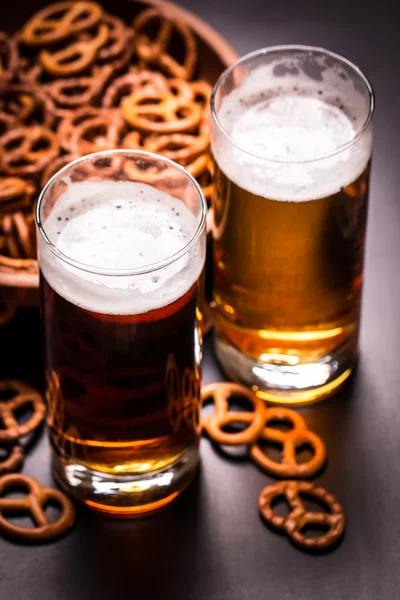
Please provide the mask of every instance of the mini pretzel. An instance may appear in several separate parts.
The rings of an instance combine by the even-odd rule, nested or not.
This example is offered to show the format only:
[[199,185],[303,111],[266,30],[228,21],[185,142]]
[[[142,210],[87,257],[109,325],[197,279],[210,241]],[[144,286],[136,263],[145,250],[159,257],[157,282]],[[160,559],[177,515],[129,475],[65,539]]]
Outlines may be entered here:
[[170,167],[160,169],[157,165],[145,164],[142,169],[134,160],[125,160],[123,166],[123,170],[126,176],[131,180],[137,182],[145,183],[156,186],[160,189],[160,185],[167,183],[172,188],[174,183],[179,176],[179,175],[175,169]]
[[[309,477],[315,474],[323,465],[326,459],[326,449],[322,440],[315,434],[308,430],[305,422],[302,416],[291,409],[281,408],[267,408],[265,415],[265,422],[266,426],[262,431],[260,435],[260,439],[280,444],[282,445],[282,462],[280,463],[273,460],[264,453],[257,441],[250,448],[250,455],[254,462],[271,474],[282,477]],[[310,445],[314,453],[312,457],[309,461],[302,463],[296,462],[296,449],[305,444]],[[288,431],[283,431],[268,426],[269,421],[289,421],[294,427]]]
[[118,114],[109,113],[98,117],[94,117],[86,120],[76,127],[71,133],[70,144],[72,151],[82,156],[95,152],[103,150],[109,150],[117,148],[120,137],[124,127],[124,123]]
[[187,132],[193,130],[200,122],[202,118],[202,111],[200,107],[192,101],[182,100],[172,94],[148,88],[134,93],[122,100],[121,106],[123,115],[129,124],[133,127],[145,133],[170,133]]
[[207,151],[209,144],[208,128],[203,130],[200,125],[200,131],[199,135],[179,133],[160,135],[162,136],[150,136],[145,140],[144,148],[149,151],[160,154],[174,161],[184,165],[194,161],[199,155]]
[[[241,385],[232,383],[213,383],[202,388],[202,397],[203,403],[211,398],[214,402],[216,411],[208,418],[202,420],[202,424],[207,433],[212,439],[220,444],[229,445],[241,445],[250,444],[256,440],[264,425],[265,415],[265,405],[263,401],[256,396],[247,388]],[[243,397],[250,401],[254,408],[254,412],[232,411],[228,411],[228,400],[234,396]],[[222,428],[233,423],[249,423],[248,427],[242,431],[233,433],[225,433]]]
[[106,67],[94,69],[92,75],[88,77],[79,77],[57,80],[47,85],[46,90],[57,106],[56,115],[63,117],[75,112],[77,108],[91,104],[98,99],[105,85],[111,74],[111,67],[105,66]]
[[16,41],[0,30],[0,88],[14,77],[18,66],[18,58],[17,45]]
[[[3,135],[0,139],[0,167],[6,173],[10,175],[38,175],[48,162],[58,154],[59,148],[59,144],[54,133],[45,127],[39,126],[33,126],[31,127],[19,127],[12,130]],[[36,146],[45,144],[45,148],[39,147],[37,150]]]
[[0,461],[0,476],[10,472],[15,471],[22,465],[24,458],[24,450],[22,445],[17,442],[11,446],[9,450],[9,454],[6,459]]
[[199,156],[186,166],[186,169],[193,177],[198,178],[204,174],[208,168],[210,157],[208,153],[204,153]]
[[[328,548],[337,542],[343,534],[345,527],[345,517],[343,509],[333,495],[323,488],[305,481],[282,481],[266,487],[260,494],[258,502],[259,511],[267,523],[277,529],[283,530],[293,542],[304,549],[317,550]],[[311,497],[323,502],[330,512],[328,513],[308,511],[302,501],[301,494]],[[287,517],[283,517],[274,512],[272,505],[280,496],[284,497],[292,510]],[[324,525],[329,527],[329,532],[317,537],[309,537],[301,532],[304,527],[309,524],[318,526]]]
[[35,190],[34,186],[29,182],[18,177],[7,177],[1,178],[0,176],[0,212],[4,209],[10,212],[20,205],[21,201],[24,206],[29,205],[30,199]]
[[[42,396],[30,386],[21,382],[14,380],[8,380],[4,381],[0,381],[0,391],[9,391],[14,394],[10,400],[0,402],[0,421],[2,422],[4,429],[0,429],[0,443],[6,443],[13,442],[31,432],[39,426],[45,415],[45,405]],[[34,412],[27,422],[20,425],[14,415],[15,411],[26,405],[32,405]]]
[[40,62],[44,69],[49,73],[56,76],[66,76],[79,75],[91,66],[95,59],[100,48],[107,42],[108,36],[108,29],[106,25],[101,24],[96,33],[92,38],[74,42],[62,49],[53,51],[47,50],[42,50],[39,55]]
[[65,1],[52,4],[37,12],[25,25],[22,31],[21,37],[26,44],[34,46],[41,46],[50,44],[64,39],[75,33],[88,29],[96,25],[99,21],[102,15],[102,8],[96,2],[82,1]]
[[[124,45],[124,49],[121,55],[111,59],[101,61],[98,54],[96,60],[96,64],[105,65],[112,67],[114,73],[118,73],[124,69],[127,68],[134,52],[134,35],[132,31],[127,30]],[[102,53],[100,49],[99,54]]]
[[39,88],[38,84],[11,84],[4,90],[0,96],[0,106],[1,114],[8,116],[10,119],[10,125],[15,126],[17,123],[27,125],[31,125],[38,124],[47,127],[51,127],[54,121],[54,104],[51,98]]
[[[136,32],[136,51],[138,56],[144,63],[156,65],[171,76],[189,80],[193,75],[196,67],[197,57],[197,45],[194,35],[186,24],[170,20],[164,13],[155,8],[151,8],[142,12],[134,19],[133,26]],[[180,37],[185,49],[185,55],[182,64],[168,52],[174,34]],[[149,37],[154,24],[158,25],[158,30],[155,36]]]
[[2,225],[3,232],[6,237],[6,245],[8,249],[9,256],[13,258],[35,258],[36,254],[34,224],[32,215],[25,215],[21,212],[17,212],[11,215],[9,214],[3,218]]
[[62,147],[69,152],[73,152],[73,147],[71,143],[71,137],[75,129],[81,124],[90,119],[105,116],[106,114],[103,110],[95,107],[87,106],[76,110],[75,112],[63,118],[60,123],[57,130],[57,137]]
[[43,171],[40,182],[42,189],[46,185],[50,178],[62,168],[77,158],[77,156],[72,154],[66,154],[58,157],[47,165]]
[[[0,533],[19,541],[30,542],[47,542],[59,537],[71,528],[75,520],[75,510],[72,503],[67,496],[58,490],[44,487],[32,478],[21,474],[10,474],[0,478],[0,495],[11,489],[23,487],[29,492],[24,498],[0,497]],[[6,518],[6,514],[30,514],[37,527],[28,528],[14,524]],[[61,508],[61,514],[55,522],[51,522],[46,515],[44,508],[50,503],[55,503]]]
[[140,133],[136,131],[132,131],[127,134],[126,134],[122,140],[121,144],[121,148],[126,149],[143,149],[143,144],[142,137]]
[[97,59],[100,62],[108,62],[120,57],[123,53],[128,39],[127,27],[123,21],[117,17],[106,13],[101,21],[108,26],[108,40],[99,51]]
[[123,98],[130,95],[135,92],[144,89],[151,88],[167,92],[168,86],[166,78],[159,73],[152,71],[134,69],[116,79],[108,88],[103,97],[102,104],[105,108],[114,108],[119,107]]

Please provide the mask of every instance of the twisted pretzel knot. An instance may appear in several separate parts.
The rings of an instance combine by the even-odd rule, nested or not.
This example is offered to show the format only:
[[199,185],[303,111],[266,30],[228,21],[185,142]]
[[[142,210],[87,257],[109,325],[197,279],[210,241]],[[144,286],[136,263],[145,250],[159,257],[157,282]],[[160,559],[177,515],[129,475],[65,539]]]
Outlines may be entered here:
[[143,89],[152,88],[166,92],[169,90],[166,78],[161,74],[155,71],[141,70],[134,68],[132,70],[116,79],[108,88],[103,98],[102,105],[106,108],[115,108],[119,106],[123,98]]
[[23,462],[24,458],[24,450],[22,445],[16,442],[9,448],[9,455],[4,459],[0,461],[0,476],[5,474],[16,470],[20,467]]
[[124,127],[124,123],[121,117],[112,111],[109,111],[103,115],[85,120],[72,131],[70,139],[70,146],[72,151],[80,155],[84,155],[103,150],[109,150],[117,148]]
[[182,98],[171,93],[168,93],[153,89],[145,88],[144,90],[140,90],[123,99],[121,104],[122,112],[127,122],[133,127],[145,133],[175,133],[193,130],[200,122],[203,116],[201,107],[194,102]]
[[54,122],[54,112],[55,108],[52,99],[37,86],[39,85],[27,83],[28,84],[11,84],[1,93],[0,100],[0,114],[4,119],[8,120],[8,125],[7,129],[14,127],[18,124],[29,125],[40,125],[46,127],[51,127]]
[[62,40],[73,34],[95,26],[99,21],[103,12],[101,6],[95,2],[85,1],[65,1],[52,4],[37,12],[25,25],[21,34],[22,39],[26,44],[34,46],[41,46],[51,44],[54,42]]
[[[0,498],[0,532],[14,539],[32,542],[46,542],[60,536],[73,526],[75,518],[75,511],[72,503],[64,494],[57,490],[44,487],[30,477],[20,474],[10,474],[0,478],[0,494],[17,487],[24,487],[28,493],[24,498]],[[26,528],[12,523],[6,519],[5,514],[30,514],[37,525],[33,528]],[[55,503],[61,508],[61,514],[55,522],[50,522],[43,509],[49,503]]]
[[35,191],[35,187],[30,182],[17,177],[7,177],[1,178],[0,176],[0,213],[4,211],[9,212],[22,208],[27,208],[30,204],[30,200]]
[[197,433],[200,434],[201,429],[200,420],[199,392],[200,388],[200,380],[191,369],[186,367],[181,377],[174,357],[171,353],[168,358],[165,376],[165,383],[167,392],[168,404],[168,416],[172,428],[175,434],[180,430],[183,421]]
[[39,174],[49,161],[57,155],[59,150],[59,144],[56,135],[47,128],[38,125],[30,127],[18,127],[4,134],[0,139],[0,166],[4,172],[10,175],[35,175]]
[[5,83],[13,79],[18,66],[18,58],[17,45],[16,41],[0,30],[0,88]]
[[[197,46],[196,41],[188,26],[182,23],[169,20],[167,16],[157,8],[146,10],[140,13],[133,22],[133,26],[136,32],[136,51],[140,59],[146,64],[155,64],[169,75],[175,77],[179,77],[183,79],[190,79],[193,75],[196,67],[197,59]],[[168,53],[168,51],[173,35],[179,35],[185,48],[185,54],[182,63]],[[159,28],[155,36],[151,38],[148,32],[154,24],[158,24]]]
[[101,24],[93,37],[89,39],[82,39],[73,43],[62,49],[53,51],[47,50],[42,50],[39,55],[40,62],[44,69],[49,73],[56,76],[65,76],[78,75],[88,69],[95,59],[100,48],[107,42],[109,33],[107,25]]
[[[343,509],[332,494],[323,488],[308,482],[300,481],[283,481],[266,487],[260,494],[258,502],[259,511],[267,523],[278,529],[284,530],[288,537],[299,546],[306,549],[323,549],[332,545],[342,536],[345,526],[345,518]],[[301,498],[301,493],[324,503],[331,513],[308,511],[305,507]],[[285,497],[291,509],[290,513],[286,518],[275,513],[272,507],[272,503],[281,496]],[[329,526],[329,532],[317,537],[309,537],[301,532],[306,525]]]
[[[250,448],[250,457],[261,467],[275,476],[288,477],[308,477],[314,475],[323,465],[326,459],[326,449],[322,440],[315,434],[308,430],[306,423],[302,416],[289,408],[267,408],[265,415],[265,422],[266,426],[260,433],[259,439],[277,443],[282,445],[282,463],[276,462],[264,453],[258,442],[254,442]],[[306,444],[312,447],[313,455],[308,462],[298,463],[296,459],[296,449]],[[270,421],[289,421],[294,428],[286,432],[267,426]]]
[[[6,443],[13,442],[31,432],[39,426],[43,419],[45,414],[45,405],[42,396],[30,386],[21,382],[14,380],[0,381],[0,391],[8,391],[15,394],[10,400],[0,402],[0,420],[5,428],[0,430],[0,443]],[[20,425],[15,416],[15,411],[30,404],[33,408],[33,413],[27,422]]]
[[97,58],[99,62],[108,62],[120,57],[123,53],[129,38],[128,34],[128,30],[123,21],[117,17],[109,14],[105,14],[102,20],[108,27],[108,40],[99,51]]
[[[201,420],[203,427],[211,438],[221,444],[228,445],[244,445],[252,443],[259,435],[264,425],[265,417],[265,405],[263,401],[256,396],[247,388],[241,385],[232,383],[213,383],[202,388],[202,399],[203,403],[209,400],[213,400],[215,407],[215,411],[210,417]],[[250,401],[254,408],[254,412],[236,411],[229,411],[229,399],[234,396],[245,398]],[[227,433],[223,431],[223,427],[233,423],[245,423],[250,425],[242,431],[233,433]]]
[[180,133],[166,134],[159,136],[149,136],[145,141],[144,148],[152,152],[161,154],[170,159],[183,165],[193,162],[201,154],[207,151],[209,146],[209,129],[205,124],[201,124],[199,130],[199,135]]
[[62,119],[57,130],[57,137],[59,140],[62,147],[67,151],[73,153],[74,148],[71,142],[71,137],[76,127],[88,120],[99,117],[105,116],[105,112],[97,107],[86,106],[78,109]]

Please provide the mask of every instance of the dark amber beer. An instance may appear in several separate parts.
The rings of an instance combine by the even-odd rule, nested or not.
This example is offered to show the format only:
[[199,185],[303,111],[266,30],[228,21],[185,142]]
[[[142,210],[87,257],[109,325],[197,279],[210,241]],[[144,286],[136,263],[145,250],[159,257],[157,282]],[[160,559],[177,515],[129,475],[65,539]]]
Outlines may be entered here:
[[217,356],[230,376],[252,387],[265,399],[277,402],[308,402],[329,394],[349,376],[356,358],[360,316],[372,136],[370,124],[373,102],[371,89],[359,70],[343,59],[317,49],[288,47],[260,51],[242,59],[222,76],[214,91],[212,148],[215,164],[215,195],[213,203],[214,276],[217,330],[216,341]]
[[48,418],[55,476],[73,495],[95,508],[112,513],[127,514],[155,509],[169,501],[191,481],[198,462],[204,247],[203,201],[196,186],[184,171],[177,171],[186,188],[174,184],[175,196],[141,181],[98,180],[74,181],[74,172],[82,174],[78,162],[56,176],[52,186],[60,185],[58,192],[48,188],[49,212],[42,206],[40,245],[41,286],[46,365]]

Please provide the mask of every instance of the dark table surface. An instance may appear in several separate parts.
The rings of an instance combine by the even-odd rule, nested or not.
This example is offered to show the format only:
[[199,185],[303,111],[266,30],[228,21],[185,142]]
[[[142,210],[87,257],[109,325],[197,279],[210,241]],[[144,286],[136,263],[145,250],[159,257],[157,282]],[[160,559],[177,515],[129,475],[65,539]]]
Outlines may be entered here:
[[[332,553],[312,557],[292,547],[285,538],[270,532],[259,520],[256,501],[260,490],[272,480],[245,461],[233,461],[216,453],[206,439],[201,444],[202,466],[196,482],[167,510],[152,518],[130,521],[111,521],[80,511],[76,530],[58,543],[40,547],[23,547],[0,539],[0,600],[74,600],[98,598],[157,598],[190,600],[329,599],[338,600],[398,599],[400,578],[400,378],[399,371],[400,335],[399,325],[400,185],[399,150],[400,125],[400,57],[398,51],[398,23],[394,15],[395,3],[348,0],[325,1],[315,0],[182,0],[182,4],[198,13],[225,36],[241,54],[262,46],[289,43],[303,43],[323,46],[344,55],[362,67],[373,82],[377,97],[375,139],[360,355],[357,371],[345,388],[333,398],[302,411],[311,427],[326,441],[330,461],[316,481],[336,495],[345,508],[349,525],[342,543]],[[0,333],[1,352],[0,375],[24,378],[40,385],[41,361],[39,349],[32,352],[31,342],[39,337],[38,313],[24,315]],[[42,484],[52,485],[47,437],[43,431],[25,461],[24,472],[38,478]],[[204,382],[223,379],[212,356],[212,339],[206,342]],[[21,342],[20,331],[30,334]]]

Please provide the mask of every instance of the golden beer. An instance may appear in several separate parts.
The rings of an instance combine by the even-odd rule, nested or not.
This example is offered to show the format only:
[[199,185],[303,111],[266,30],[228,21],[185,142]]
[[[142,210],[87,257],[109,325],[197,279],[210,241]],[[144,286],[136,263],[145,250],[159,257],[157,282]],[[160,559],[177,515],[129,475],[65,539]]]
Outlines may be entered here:
[[[247,77],[232,91],[232,80],[226,87],[231,91],[223,97],[215,93],[213,144],[216,190],[213,204],[214,296],[216,307],[216,354],[229,376],[253,387],[260,396],[271,401],[307,402],[328,394],[349,376],[356,358],[360,315],[371,149],[371,129],[356,139],[367,118],[367,98],[362,109],[359,87],[355,88],[350,78],[333,91],[332,76],[316,81],[302,72],[304,56],[300,48],[293,59],[292,50],[271,49],[275,59],[261,66],[259,57],[254,71],[247,65]],[[277,67],[289,59],[292,70],[279,78],[274,76]]]

